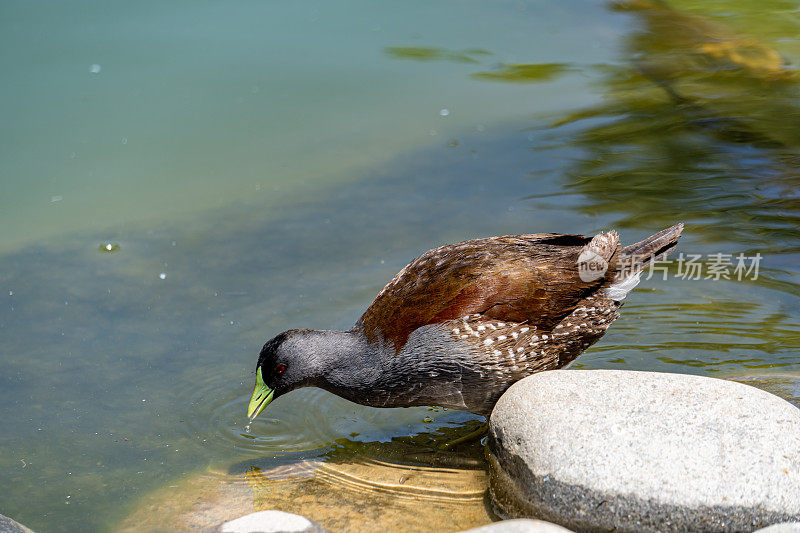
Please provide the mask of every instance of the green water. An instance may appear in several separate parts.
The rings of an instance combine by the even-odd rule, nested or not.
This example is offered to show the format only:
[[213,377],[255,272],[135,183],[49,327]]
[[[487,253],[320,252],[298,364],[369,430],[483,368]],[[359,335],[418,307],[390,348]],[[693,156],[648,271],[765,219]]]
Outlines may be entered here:
[[[266,339],[289,327],[348,328],[389,278],[416,255],[436,245],[486,235],[538,232],[585,233],[615,227],[629,243],[677,221],[687,223],[679,252],[762,255],[757,280],[680,279],[674,264],[667,279],[643,280],[606,336],[578,360],[580,367],[644,369],[731,377],[800,371],[800,129],[800,11],[790,2],[723,1],[617,6],[596,2],[383,2],[165,3],[82,2],[48,4],[6,1],[0,8],[0,309],[0,511],[39,531],[109,530],[149,492],[210,464],[245,465],[283,454],[321,457],[336,439],[370,443],[462,424],[476,418],[466,413],[367,409],[311,388],[277,400],[247,432],[244,414],[258,350]],[[739,55],[701,44],[733,42]],[[112,254],[98,250],[104,241],[120,244]]]

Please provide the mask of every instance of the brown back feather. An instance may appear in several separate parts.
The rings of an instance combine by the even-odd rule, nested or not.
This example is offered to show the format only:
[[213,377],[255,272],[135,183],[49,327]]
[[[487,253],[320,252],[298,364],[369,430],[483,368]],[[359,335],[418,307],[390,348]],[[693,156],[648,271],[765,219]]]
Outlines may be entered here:
[[548,329],[573,310],[582,298],[602,285],[604,278],[589,282],[580,280],[576,266],[578,254],[591,239],[583,236],[554,234],[531,234],[472,240],[432,249],[411,262],[386,285],[360,319],[356,327],[362,327],[370,341],[382,340],[393,343],[396,350],[400,351],[413,331],[422,326],[462,317],[476,313],[495,320],[525,323]]

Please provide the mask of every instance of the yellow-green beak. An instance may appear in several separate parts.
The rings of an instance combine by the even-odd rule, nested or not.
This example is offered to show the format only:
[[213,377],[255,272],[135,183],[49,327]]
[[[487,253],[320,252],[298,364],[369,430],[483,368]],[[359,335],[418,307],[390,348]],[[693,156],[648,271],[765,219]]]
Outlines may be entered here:
[[247,415],[251,421],[258,416],[273,399],[274,391],[267,386],[263,379],[260,366],[257,370],[255,387],[248,408]]

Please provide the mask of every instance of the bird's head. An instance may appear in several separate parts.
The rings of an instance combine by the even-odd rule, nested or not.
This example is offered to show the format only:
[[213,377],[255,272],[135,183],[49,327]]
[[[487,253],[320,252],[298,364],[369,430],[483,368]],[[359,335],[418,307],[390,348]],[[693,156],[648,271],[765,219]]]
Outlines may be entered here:
[[340,342],[336,342],[337,332],[302,329],[294,329],[283,332],[271,339],[263,346],[257,363],[255,387],[248,408],[247,415],[252,420],[270,403],[280,396],[300,387],[317,385],[331,366],[341,355]]
[[289,330],[278,335],[266,342],[260,353],[256,370],[256,384],[248,408],[247,415],[252,421],[271,402],[279,396],[300,386],[301,379],[298,378],[303,374],[303,360],[297,356],[291,338],[297,335],[297,330]]

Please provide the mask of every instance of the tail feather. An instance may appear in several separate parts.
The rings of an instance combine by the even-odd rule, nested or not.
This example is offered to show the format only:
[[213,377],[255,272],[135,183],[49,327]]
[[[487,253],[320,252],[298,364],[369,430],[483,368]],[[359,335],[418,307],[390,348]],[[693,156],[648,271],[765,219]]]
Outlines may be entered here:
[[630,273],[635,273],[640,271],[651,262],[663,259],[677,244],[684,226],[683,223],[678,223],[655,234],[641,241],[625,247],[620,250],[619,257],[620,270],[626,270]]
[[662,260],[675,247],[684,227],[683,222],[661,231],[641,241],[625,247],[619,250],[616,265],[616,270],[612,283],[605,288],[605,293],[608,298],[617,301],[623,300],[626,296],[639,282],[642,271],[646,266],[655,261]]

